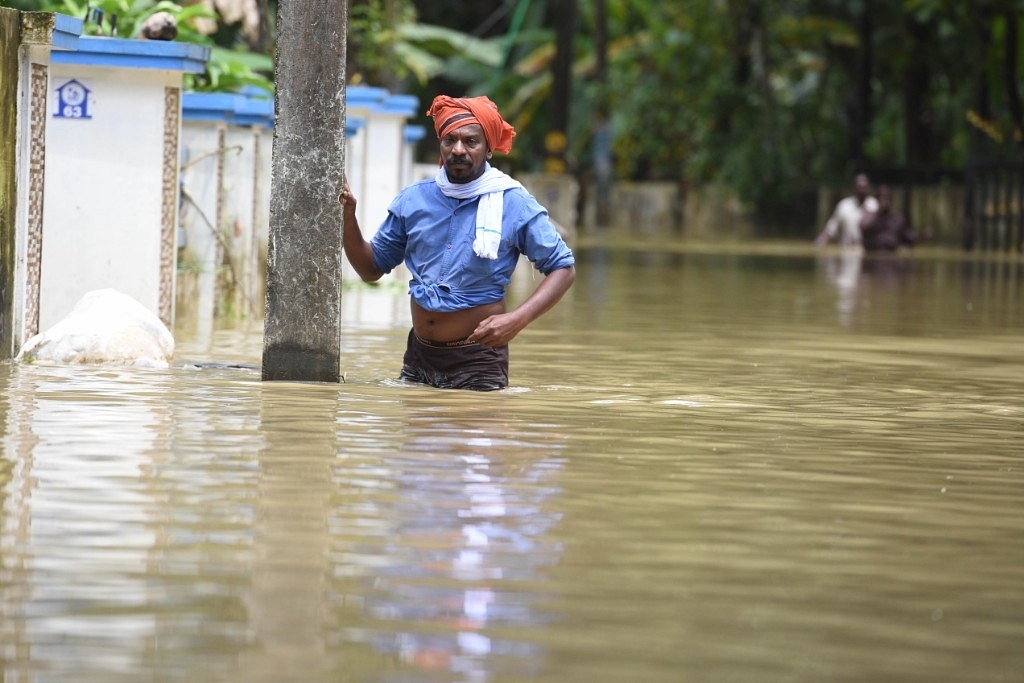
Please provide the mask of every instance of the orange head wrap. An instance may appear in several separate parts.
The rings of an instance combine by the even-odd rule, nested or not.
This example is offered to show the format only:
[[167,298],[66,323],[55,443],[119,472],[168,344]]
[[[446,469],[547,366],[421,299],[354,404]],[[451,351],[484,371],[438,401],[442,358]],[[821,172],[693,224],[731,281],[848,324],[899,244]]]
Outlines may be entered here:
[[516,134],[514,128],[502,118],[495,103],[485,96],[469,98],[454,98],[444,95],[438,95],[425,114],[434,118],[435,130],[439,139],[443,138],[448,133],[469,124],[479,124],[483,129],[486,140],[491,151],[508,154],[511,150],[512,139]]

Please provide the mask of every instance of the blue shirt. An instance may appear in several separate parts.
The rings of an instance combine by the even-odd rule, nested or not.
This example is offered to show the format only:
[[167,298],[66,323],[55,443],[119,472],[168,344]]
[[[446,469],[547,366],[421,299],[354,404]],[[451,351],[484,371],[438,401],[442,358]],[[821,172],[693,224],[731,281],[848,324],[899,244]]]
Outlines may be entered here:
[[574,265],[574,256],[549,219],[547,212],[525,189],[515,188],[504,191],[502,234],[497,259],[488,259],[477,256],[473,250],[479,197],[461,200],[444,196],[434,179],[426,179],[409,186],[400,192],[389,208],[388,216],[370,241],[377,267],[386,274],[404,261],[412,276],[409,292],[415,302],[429,311],[450,312],[502,300],[520,256],[525,254],[537,270],[546,275],[556,270]]

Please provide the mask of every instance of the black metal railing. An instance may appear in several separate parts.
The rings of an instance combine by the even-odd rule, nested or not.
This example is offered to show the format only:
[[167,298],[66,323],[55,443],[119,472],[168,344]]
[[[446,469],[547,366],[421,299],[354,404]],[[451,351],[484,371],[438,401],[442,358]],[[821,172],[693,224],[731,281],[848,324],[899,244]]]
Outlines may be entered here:
[[994,162],[973,162],[968,166],[966,175],[963,232],[963,248],[970,249],[1023,253],[1024,249],[1024,163]]

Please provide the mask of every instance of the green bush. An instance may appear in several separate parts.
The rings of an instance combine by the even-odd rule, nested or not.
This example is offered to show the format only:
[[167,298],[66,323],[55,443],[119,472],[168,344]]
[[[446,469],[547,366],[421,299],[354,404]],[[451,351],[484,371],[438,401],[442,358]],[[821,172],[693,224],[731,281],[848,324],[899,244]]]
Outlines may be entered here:
[[[211,57],[203,74],[187,74],[185,80],[186,89],[200,91],[235,92],[246,86],[254,86],[273,94],[274,87],[270,77],[273,72],[273,61],[270,56],[253,53],[241,45],[230,48],[216,45],[213,39],[197,29],[197,20],[204,19],[220,23],[219,15],[202,4],[181,5],[169,0],[0,0],[0,5],[8,4],[22,10],[54,12],[85,19],[82,35],[97,35],[110,36],[115,33],[114,18],[116,15],[116,36],[123,38],[137,38],[146,19],[159,12],[165,12],[176,18],[178,29],[176,40],[211,47]],[[101,16],[95,10],[101,10]]]

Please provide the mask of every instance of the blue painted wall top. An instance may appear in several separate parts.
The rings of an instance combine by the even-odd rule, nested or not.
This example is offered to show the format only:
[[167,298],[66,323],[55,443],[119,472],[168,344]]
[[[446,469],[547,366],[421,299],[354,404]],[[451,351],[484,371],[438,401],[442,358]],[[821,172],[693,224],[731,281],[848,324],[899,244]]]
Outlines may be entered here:
[[54,48],[71,50],[77,49],[83,26],[83,21],[82,19],[59,13],[55,13],[54,29],[52,36],[52,45]]
[[261,125],[268,128],[273,127],[274,117],[274,101],[270,95],[259,91],[248,91],[244,93],[205,93],[185,92],[182,97],[182,116],[184,120],[221,121],[238,125]]
[[404,132],[405,141],[408,143],[415,143],[423,139],[426,135],[426,129],[424,126],[416,125],[410,125],[405,127]]
[[[185,92],[182,97],[182,115],[184,120],[220,121],[240,125],[261,125],[273,128],[274,118],[274,101],[273,96],[257,88],[246,88],[240,93],[203,93]],[[359,86],[347,89],[349,107],[355,107],[351,99],[364,103],[360,108],[368,109],[371,114],[382,113],[413,116],[419,99],[409,95],[391,95],[384,89]],[[346,118],[346,134],[352,137],[368,124],[365,116],[349,114]],[[405,141],[415,142],[423,138],[426,132],[422,126],[409,126],[405,132]]]
[[135,40],[107,37],[83,36],[78,38],[76,46],[71,50],[51,52],[51,62],[57,64],[72,64],[145,69],[156,69],[196,73],[202,73],[210,56],[210,48],[190,43],[167,41]]
[[382,88],[363,86],[347,86],[345,90],[346,92],[346,107],[374,108],[388,95],[388,91]]
[[412,116],[416,114],[419,107],[419,100],[416,96],[401,94],[395,94],[388,96],[382,100],[378,107],[378,111],[389,114],[395,114],[403,116]]

